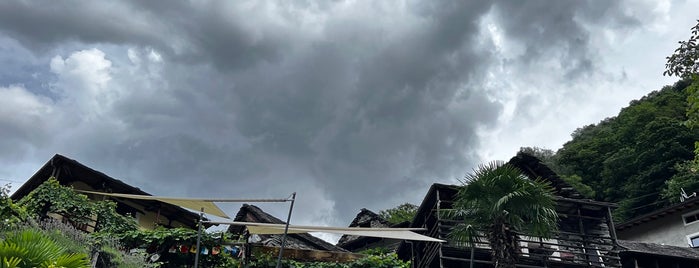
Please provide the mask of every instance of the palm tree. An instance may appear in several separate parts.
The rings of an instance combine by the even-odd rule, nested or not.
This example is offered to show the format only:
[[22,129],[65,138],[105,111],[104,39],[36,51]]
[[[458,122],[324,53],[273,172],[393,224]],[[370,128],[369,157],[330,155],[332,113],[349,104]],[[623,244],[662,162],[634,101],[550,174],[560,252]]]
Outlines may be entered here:
[[5,233],[4,238],[0,243],[0,268],[23,267],[33,267],[48,268],[52,267],[75,268],[84,268],[91,267],[86,253],[67,253],[65,249],[50,237],[37,230],[28,229],[23,231],[9,232]]
[[473,250],[480,237],[485,237],[491,248],[492,260],[495,267],[514,267],[520,250],[517,232],[548,239],[557,229],[558,217],[555,210],[554,191],[550,184],[539,178],[533,180],[524,175],[518,168],[502,162],[492,162],[486,165],[482,165],[472,174],[467,175],[456,197],[453,207],[447,214],[459,220],[458,224],[452,229],[451,236],[458,241],[466,241]]

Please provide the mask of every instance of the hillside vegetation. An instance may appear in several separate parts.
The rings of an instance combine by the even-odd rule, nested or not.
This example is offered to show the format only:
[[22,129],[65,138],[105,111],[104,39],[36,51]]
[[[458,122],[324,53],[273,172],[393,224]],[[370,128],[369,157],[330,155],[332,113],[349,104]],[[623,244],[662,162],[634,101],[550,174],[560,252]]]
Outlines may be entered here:
[[658,91],[654,91],[639,100],[634,100],[616,116],[605,119],[598,123],[581,127],[572,133],[572,139],[556,152],[537,148],[523,148],[522,150],[535,154],[584,194],[599,200],[619,203],[620,207],[616,211],[615,216],[618,221],[625,220],[654,210],[674,202],[679,202],[680,192],[683,187],[689,193],[699,190],[699,177],[693,164],[695,141],[699,140],[699,131],[686,127],[687,95],[686,88],[690,83],[684,79],[672,86],[667,86]]

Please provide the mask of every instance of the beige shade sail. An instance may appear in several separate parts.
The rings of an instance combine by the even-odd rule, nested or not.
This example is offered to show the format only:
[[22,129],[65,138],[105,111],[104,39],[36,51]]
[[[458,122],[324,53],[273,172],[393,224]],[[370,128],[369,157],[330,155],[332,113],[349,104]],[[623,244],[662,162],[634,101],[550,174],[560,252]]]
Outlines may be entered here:
[[230,217],[223,212],[214,202],[214,200],[189,198],[180,198],[166,197],[143,195],[126,194],[116,193],[111,193],[77,190],[77,192],[116,197],[129,199],[146,200],[154,200],[197,211],[202,211],[207,214],[230,219]]
[[[359,236],[363,236],[385,238],[404,240],[438,242],[446,242],[446,241],[423,235],[413,232],[424,230],[423,228],[371,228],[349,227],[335,227],[313,226],[305,226],[289,225],[288,229],[288,233],[292,234],[301,233],[315,232],[332,233]],[[252,234],[284,234],[286,224],[253,223],[251,222],[221,222],[209,221],[209,223],[218,224],[243,225],[247,227],[248,231]]]

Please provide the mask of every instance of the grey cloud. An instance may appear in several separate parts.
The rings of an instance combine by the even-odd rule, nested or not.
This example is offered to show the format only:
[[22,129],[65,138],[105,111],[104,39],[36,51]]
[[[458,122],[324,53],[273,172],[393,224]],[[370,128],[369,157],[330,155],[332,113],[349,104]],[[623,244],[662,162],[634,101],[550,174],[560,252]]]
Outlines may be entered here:
[[3,68],[0,72],[0,86],[15,85],[21,85],[34,92],[49,95],[51,94],[46,81],[52,79],[48,66],[43,64],[47,59],[36,57],[31,51],[24,48],[16,41],[10,38],[5,38],[0,35],[0,50],[4,53],[0,53],[0,68]]
[[[253,11],[224,2],[203,2],[199,4],[180,2],[147,2],[137,1],[135,5],[124,2],[101,3],[97,2],[73,2],[68,1],[42,3],[40,8],[29,2],[4,2],[0,4],[0,29],[35,50],[46,52],[50,47],[69,41],[76,41],[84,43],[107,43],[157,48],[161,52],[180,61],[196,63],[212,63],[221,68],[238,68],[247,66],[261,60],[273,60],[281,55],[281,50],[286,31],[272,29],[273,25],[245,25],[240,22],[249,21]],[[253,26],[260,26],[262,30],[249,28]]]
[[[512,61],[525,64],[547,58],[549,49],[565,54],[561,61],[580,63],[564,71],[576,74],[592,68],[587,30],[570,17],[582,12],[594,20],[601,13],[616,13],[599,7],[583,12],[577,2],[488,2],[482,1],[439,3],[434,1],[410,2],[405,6],[393,3],[354,4],[352,11],[339,10],[338,3],[316,4],[310,1],[286,4],[205,2],[136,1],[114,3],[90,2],[84,5],[55,2],[32,8],[31,2],[0,3],[0,31],[38,54],[64,50],[67,42],[80,42],[87,48],[108,45],[118,47],[106,53],[113,65],[108,90],[118,91],[117,98],[95,122],[72,121],[71,130],[59,133],[51,145],[40,148],[47,158],[54,152],[62,153],[151,192],[167,194],[279,197],[296,190],[303,199],[299,215],[326,220],[331,213],[333,224],[346,224],[361,206],[381,210],[397,200],[419,202],[420,195],[434,181],[453,181],[480,161],[476,153],[481,146],[476,130],[493,128],[504,107],[489,94],[486,82],[490,70],[501,62],[487,33],[482,32],[482,18],[496,9],[507,36],[525,44],[528,54]],[[126,50],[131,48],[143,57],[137,64],[129,62]],[[162,63],[146,59],[150,49],[163,54]],[[313,205],[327,201],[322,212],[314,211]],[[549,16],[531,15],[547,7]],[[304,18],[322,25],[307,26]],[[282,215],[285,208],[269,207]],[[305,9],[322,20],[298,11]],[[40,129],[47,134],[57,129]]]
[[160,43],[148,29],[158,22],[145,20],[140,13],[130,7],[116,2],[112,3],[84,2],[68,2],[48,2],[44,3],[28,2],[6,2],[0,3],[0,23],[2,30],[20,40],[25,46],[37,49],[45,49],[53,45],[68,41],[81,41],[87,43],[102,42],[122,44],[127,43],[143,44],[140,40],[145,40],[145,43]]
[[566,71],[566,79],[573,80],[579,76],[588,74],[595,69],[593,62],[597,62],[599,51],[590,50],[590,25],[601,24],[606,28],[629,29],[641,25],[639,20],[625,13],[623,2],[619,1],[600,2],[599,1],[498,1],[495,6],[498,16],[498,21],[503,28],[506,36],[522,44],[525,48],[525,52],[520,57],[525,68],[536,67],[540,59],[555,59],[560,64],[560,68]]

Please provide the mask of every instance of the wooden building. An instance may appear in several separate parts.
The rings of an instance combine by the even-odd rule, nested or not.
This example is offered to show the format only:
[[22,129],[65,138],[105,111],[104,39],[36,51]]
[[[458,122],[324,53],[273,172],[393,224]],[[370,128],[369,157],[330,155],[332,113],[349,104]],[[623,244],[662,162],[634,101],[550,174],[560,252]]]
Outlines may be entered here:
[[[519,168],[530,178],[540,177],[551,183],[556,193],[556,210],[560,216],[559,231],[549,240],[520,233],[520,242],[521,250],[517,267],[621,267],[619,253],[611,213],[612,204],[586,199],[533,156],[520,153],[508,162]],[[452,228],[458,222],[442,217],[441,210],[450,208],[459,188],[453,185],[433,184],[419,207],[415,218],[410,227],[427,229],[426,235],[447,240],[447,243],[422,242],[403,242],[398,251],[400,258],[413,261],[413,267],[467,267],[472,261],[475,267],[492,267],[490,250],[487,243],[478,243],[472,251],[466,242],[451,239],[449,235]]]
[[[284,259],[294,259],[299,261],[348,262],[364,257],[362,254],[355,254],[348,251],[307,233],[292,233],[287,236],[284,248]],[[256,254],[268,254],[276,256],[281,245],[282,235],[280,234],[259,235],[257,234],[249,235],[245,226],[239,225],[231,225],[228,229],[229,232],[245,241],[246,251],[246,258],[254,258]],[[265,212],[257,206],[247,204],[243,204],[233,221],[240,222],[247,222],[277,224],[285,224],[285,222]]]
[[[298,234],[289,234],[285,244],[285,248],[289,248],[315,250],[346,252],[346,250],[329,243],[321,239],[306,233],[300,233]],[[236,215],[234,222],[249,222],[262,223],[285,224],[285,222],[265,212],[256,206],[244,203]],[[253,243],[261,244],[267,246],[280,247],[282,235],[273,234],[271,235],[255,235],[248,240]],[[232,225],[227,229],[230,233],[238,235],[244,235],[246,230],[246,226],[236,225]]]
[[[151,195],[138,188],[129,185],[62,155],[56,154],[27,181],[11,195],[11,199],[17,201],[25,196],[51,177],[55,177],[61,185],[72,187],[77,190],[144,195]],[[117,203],[117,212],[123,215],[128,215],[135,218],[140,228],[151,229],[156,226],[196,228],[199,217],[197,213],[191,212],[178,206],[173,205],[153,200],[143,200],[127,199],[87,194],[91,200],[100,200],[109,199]],[[75,226],[85,231],[94,231],[94,226],[86,225],[84,226]],[[70,220],[60,215],[53,215],[69,222]]]
[[[396,251],[403,240],[393,239],[361,236],[343,235],[338,241],[337,246],[352,252],[358,252],[369,249],[382,248],[391,251]],[[408,221],[397,224],[391,224],[380,216],[372,211],[363,207],[348,227],[380,228],[402,228],[407,227],[411,224]]]

